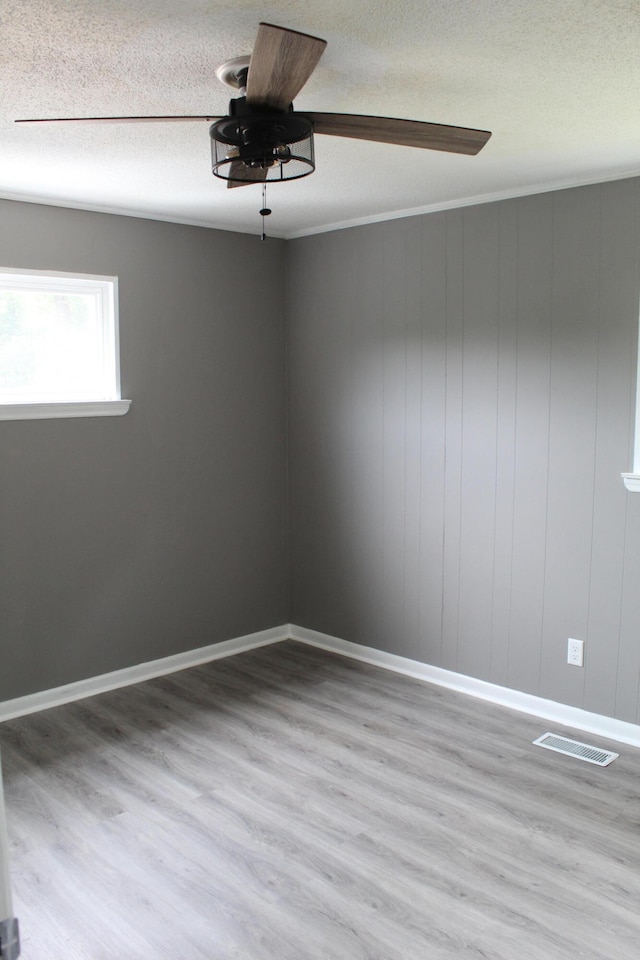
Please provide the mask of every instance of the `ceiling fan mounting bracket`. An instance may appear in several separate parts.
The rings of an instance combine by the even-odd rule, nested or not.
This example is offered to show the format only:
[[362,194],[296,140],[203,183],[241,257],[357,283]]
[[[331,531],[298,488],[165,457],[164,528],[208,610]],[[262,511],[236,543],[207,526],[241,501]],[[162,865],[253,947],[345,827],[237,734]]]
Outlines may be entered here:
[[234,90],[238,90],[246,87],[246,79],[251,57],[248,55],[235,58],[226,61],[217,68],[216,73],[217,78],[225,85]]

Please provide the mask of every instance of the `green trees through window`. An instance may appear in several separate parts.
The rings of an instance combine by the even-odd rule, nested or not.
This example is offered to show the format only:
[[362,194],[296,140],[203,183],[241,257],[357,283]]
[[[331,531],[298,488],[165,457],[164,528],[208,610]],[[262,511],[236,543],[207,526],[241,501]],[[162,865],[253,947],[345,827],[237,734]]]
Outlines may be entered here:
[[109,278],[32,274],[26,271],[14,272],[0,270],[0,404],[65,402],[115,399],[119,398],[116,310],[116,279]]

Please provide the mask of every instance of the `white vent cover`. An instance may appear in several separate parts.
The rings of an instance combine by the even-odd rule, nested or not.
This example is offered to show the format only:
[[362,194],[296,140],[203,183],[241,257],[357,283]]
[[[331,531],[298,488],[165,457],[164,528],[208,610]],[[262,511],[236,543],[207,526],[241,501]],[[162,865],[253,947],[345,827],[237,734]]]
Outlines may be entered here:
[[606,766],[619,757],[617,753],[605,750],[558,735],[550,733],[546,733],[532,742],[533,744],[561,753],[601,766]]

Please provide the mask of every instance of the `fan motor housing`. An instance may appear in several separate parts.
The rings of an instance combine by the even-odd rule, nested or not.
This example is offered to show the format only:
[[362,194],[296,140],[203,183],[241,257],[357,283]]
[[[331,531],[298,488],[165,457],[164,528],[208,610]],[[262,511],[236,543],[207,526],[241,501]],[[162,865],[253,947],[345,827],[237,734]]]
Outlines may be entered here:
[[245,98],[238,98],[230,102],[229,115],[212,124],[210,130],[212,145],[212,173],[219,178],[244,183],[252,180],[251,171],[260,171],[255,180],[273,182],[302,178],[312,173],[315,167],[312,123],[305,116],[290,111],[257,110],[248,106]]

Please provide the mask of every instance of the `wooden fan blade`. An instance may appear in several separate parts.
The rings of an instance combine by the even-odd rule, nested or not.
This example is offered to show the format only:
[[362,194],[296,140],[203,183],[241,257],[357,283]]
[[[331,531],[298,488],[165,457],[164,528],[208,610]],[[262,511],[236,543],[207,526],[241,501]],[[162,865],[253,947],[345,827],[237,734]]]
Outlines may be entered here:
[[219,116],[206,116],[187,115],[185,116],[160,116],[94,117],[22,119],[13,121],[17,123],[25,124],[48,123],[138,123],[202,121],[212,122],[222,118]]
[[231,174],[235,180],[228,180],[227,185],[227,189],[245,186],[254,183],[260,183],[266,180],[268,168],[255,168],[247,167],[243,161],[235,160],[231,162]]
[[247,81],[247,105],[286,110],[313,72],[326,46],[326,41],[312,36],[261,22],[251,58]]
[[302,115],[312,122],[315,133],[457,153],[471,155],[477,154],[487,142],[491,135],[489,131],[458,127],[411,120],[359,115],[307,112]]

